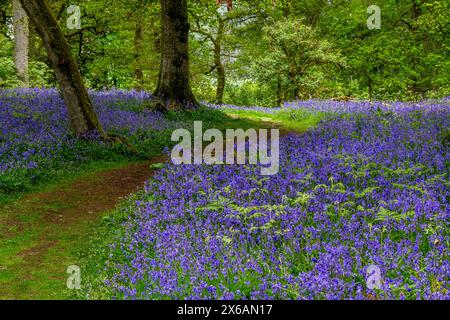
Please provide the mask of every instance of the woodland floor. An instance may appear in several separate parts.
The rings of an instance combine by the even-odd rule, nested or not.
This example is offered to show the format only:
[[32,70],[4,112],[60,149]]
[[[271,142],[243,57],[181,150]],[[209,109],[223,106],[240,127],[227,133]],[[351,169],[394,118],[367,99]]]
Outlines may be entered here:
[[74,248],[91,234],[97,220],[104,214],[115,207],[125,197],[143,187],[145,183],[155,172],[150,165],[166,161],[162,156],[143,163],[130,164],[120,168],[106,170],[85,175],[59,185],[52,186],[46,191],[30,194],[11,204],[0,207],[0,299],[58,299],[63,298],[71,293],[66,289],[67,267],[74,263],[71,252]]
[[[142,188],[147,180],[152,177],[156,169],[152,169],[152,165],[167,161],[167,157],[159,156],[145,162],[125,164],[117,168],[104,169],[79,176],[68,181],[45,187],[43,191],[35,192],[25,195],[17,201],[0,206],[0,300],[9,299],[44,300],[51,299],[70,299],[73,293],[66,288],[67,275],[67,266],[76,265],[75,252],[94,232],[100,218],[105,216],[128,196]],[[313,124],[305,122],[304,126],[292,128],[272,118],[262,118],[258,115],[244,113],[240,114],[228,114],[231,119],[245,119],[245,121],[253,121],[260,127],[280,129],[280,136],[295,132],[300,133]]]

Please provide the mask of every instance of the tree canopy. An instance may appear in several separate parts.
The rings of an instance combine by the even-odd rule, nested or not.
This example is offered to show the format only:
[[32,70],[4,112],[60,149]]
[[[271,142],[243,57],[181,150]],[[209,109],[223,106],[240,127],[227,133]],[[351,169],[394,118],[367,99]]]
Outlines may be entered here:
[[[349,97],[356,99],[394,99],[409,100],[449,95],[449,25],[448,16],[450,12],[448,1],[402,0],[379,0],[376,5],[380,8],[380,28],[368,29],[367,22],[371,14],[367,10],[372,3],[365,0],[276,0],[252,1],[188,0],[190,77],[193,93],[199,101],[208,101],[220,103],[278,105],[284,100],[300,98],[318,98]],[[87,87],[98,90],[115,88],[154,91],[158,84],[161,58],[162,31],[160,18],[161,6],[157,0],[138,1],[96,0],[72,3],[79,6],[81,11],[81,29],[68,29],[66,22],[71,14],[67,9],[72,2],[56,0],[50,2],[52,10],[65,36]],[[0,87],[21,87],[23,75],[16,71],[14,63],[14,38],[12,1],[0,0]],[[29,41],[29,85],[33,87],[56,86],[56,80],[42,42],[34,28],[30,28]]]

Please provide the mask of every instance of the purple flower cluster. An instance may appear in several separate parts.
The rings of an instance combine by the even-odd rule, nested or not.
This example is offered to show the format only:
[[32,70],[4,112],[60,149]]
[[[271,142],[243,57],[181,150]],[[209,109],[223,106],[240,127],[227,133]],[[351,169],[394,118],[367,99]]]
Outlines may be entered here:
[[280,111],[284,111],[297,110],[337,114],[348,113],[368,113],[377,110],[397,112],[418,111],[425,109],[429,110],[431,109],[437,111],[441,109],[448,109],[450,97],[439,100],[418,102],[417,103],[391,102],[376,101],[374,102],[366,101],[354,102],[319,100],[312,99],[310,100],[285,102],[282,107],[267,108],[259,106],[238,106],[226,104],[220,105],[209,103],[205,103],[206,106],[213,109],[223,109],[223,108],[240,111],[255,111],[270,114],[274,114]]
[[[26,89],[0,90],[0,174],[13,170],[21,169],[25,170],[43,166],[49,161],[57,161],[62,154],[71,150],[73,154],[77,154],[76,149],[76,140],[71,134],[66,108],[57,90]],[[131,91],[110,91],[106,92],[90,92],[94,105],[101,122],[105,130],[129,136],[140,130],[164,130],[169,128],[172,124],[164,118],[162,114],[143,109],[141,105],[151,98],[150,94]]]
[[417,103],[407,102],[409,103],[401,102],[388,102],[378,101],[372,102],[368,101],[354,102],[334,101],[316,100],[286,102],[283,107],[285,109],[302,109],[320,112],[337,114],[354,113],[366,113],[378,110],[386,112],[407,112],[420,111],[424,109],[437,111],[448,109],[449,103],[449,98],[445,98],[441,100],[416,102]]
[[[418,105],[408,109],[402,104],[367,110],[364,104],[341,104],[337,113],[306,134],[283,136],[280,142],[280,172],[273,177],[260,176],[258,166],[220,165],[213,166],[199,165],[176,166],[169,164],[148,182],[144,195],[136,203],[111,249],[105,272],[109,276],[104,285],[115,298],[140,299],[450,299],[449,227],[450,209],[449,203],[450,191],[448,177],[450,159],[447,146],[443,141],[443,135],[450,125],[449,106],[444,104]],[[380,267],[381,288],[369,290],[367,268],[372,265]],[[325,102],[307,104],[323,112],[327,108]],[[337,106],[330,102],[329,112]]]

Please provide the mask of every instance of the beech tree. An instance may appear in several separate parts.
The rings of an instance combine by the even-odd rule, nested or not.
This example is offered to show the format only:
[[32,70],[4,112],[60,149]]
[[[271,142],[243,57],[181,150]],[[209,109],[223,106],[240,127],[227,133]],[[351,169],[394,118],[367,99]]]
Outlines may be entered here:
[[19,0],[12,0],[13,16],[14,38],[14,60],[18,78],[22,83],[23,87],[28,87],[29,80],[28,69],[29,36],[29,31],[28,20],[27,16],[25,12],[21,6]]
[[22,7],[25,11],[40,37],[47,52],[52,67],[54,71],[62,95],[70,117],[70,122],[74,132],[78,136],[82,136],[89,132],[98,131],[103,137],[107,137],[101,126],[93,107],[76,62],[71,52],[68,44],[52,12],[47,0],[20,0]]
[[223,104],[223,97],[225,89],[226,76],[225,71],[225,66],[222,60],[223,48],[223,41],[225,34],[225,30],[226,24],[230,19],[230,17],[226,16],[223,17],[217,10],[216,7],[211,8],[213,12],[208,12],[208,17],[214,17],[217,24],[216,30],[208,30],[202,27],[200,23],[200,17],[193,15],[195,22],[195,28],[191,31],[205,37],[205,39],[212,43],[213,50],[214,64],[208,74],[215,70],[217,75],[216,77],[217,81],[216,94],[216,104]]
[[190,81],[189,52],[189,25],[187,7],[187,0],[160,0],[161,12],[161,54],[160,71],[157,88],[155,92],[155,95],[165,109],[185,109],[197,107],[197,102],[192,92]]
[[[243,9],[233,11],[233,4],[231,0],[217,0],[215,3],[211,2],[206,4],[200,1],[197,4],[199,8],[189,11],[194,22],[194,27],[191,31],[203,38],[203,42],[210,42],[212,48],[213,62],[214,64],[206,74],[207,75],[216,70],[216,88],[215,103],[220,105],[223,104],[223,98],[225,90],[226,80],[226,63],[224,60],[225,51],[224,46],[226,35],[235,27],[231,26],[240,20],[247,21],[255,17],[251,10],[247,7]],[[226,8],[226,11],[219,11],[217,6]]]

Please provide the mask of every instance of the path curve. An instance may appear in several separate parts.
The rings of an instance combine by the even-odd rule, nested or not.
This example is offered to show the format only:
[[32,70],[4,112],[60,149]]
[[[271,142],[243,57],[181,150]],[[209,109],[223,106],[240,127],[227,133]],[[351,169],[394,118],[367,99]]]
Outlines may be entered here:
[[64,291],[67,277],[66,271],[68,266],[74,262],[70,252],[87,238],[101,215],[113,209],[126,197],[142,188],[146,182],[156,171],[150,168],[152,164],[166,162],[166,157],[160,156],[143,163],[134,163],[120,168],[107,170],[86,175],[71,182],[57,186],[49,191],[35,193],[26,196],[12,204],[0,207],[0,299],[59,299]]

